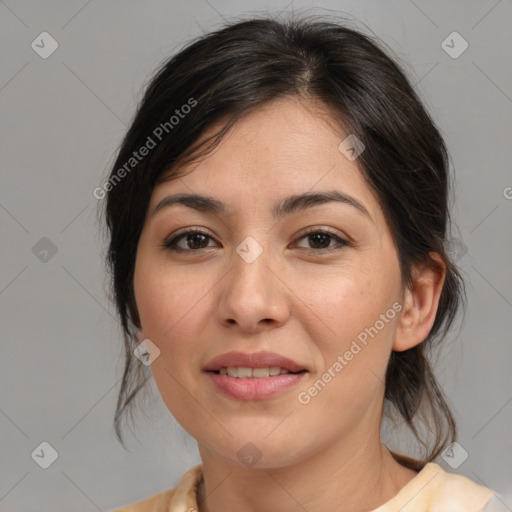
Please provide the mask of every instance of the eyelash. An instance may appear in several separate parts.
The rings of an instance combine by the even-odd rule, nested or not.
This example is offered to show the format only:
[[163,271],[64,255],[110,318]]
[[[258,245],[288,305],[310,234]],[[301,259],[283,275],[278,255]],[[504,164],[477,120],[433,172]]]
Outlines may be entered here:
[[[179,241],[189,235],[200,234],[210,239],[214,239],[208,233],[196,228],[192,228],[177,235],[165,239],[161,245],[162,248],[170,251],[179,252],[198,252],[209,248],[199,249],[184,249],[175,247]],[[334,250],[340,250],[344,247],[347,247],[351,245],[349,242],[328,229],[310,228],[297,239],[299,240],[313,234],[322,234],[327,235],[337,240],[338,244],[342,246],[338,248],[333,247],[321,249],[305,249],[320,253],[326,253],[331,252]]]

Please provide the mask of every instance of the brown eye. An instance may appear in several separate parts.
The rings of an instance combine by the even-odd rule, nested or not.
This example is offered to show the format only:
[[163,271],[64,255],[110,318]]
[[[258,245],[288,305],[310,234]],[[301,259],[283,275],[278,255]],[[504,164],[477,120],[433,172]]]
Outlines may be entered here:
[[208,248],[208,241],[213,239],[206,233],[196,229],[188,230],[176,236],[164,241],[162,245],[165,249],[179,251],[191,252]]
[[[163,241],[162,247],[166,250],[188,252],[195,252],[212,247],[208,242],[214,239],[207,233],[197,229],[190,229]],[[339,236],[331,231],[323,229],[313,229],[300,237],[298,240],[307,239],[308,245],[306,248],[318,252],[334,250],[340,246],[349,246],[350,244]]]
[[[307,239],[309,246],[308,248],[317,251],[326,251],[335,248],[336,245],[347,246],[350,244],[348,242],[329,230],[321,229],[313,229],[305,234],[298,239]],[[334,245],[330,245],[333,241],[337,243]]]

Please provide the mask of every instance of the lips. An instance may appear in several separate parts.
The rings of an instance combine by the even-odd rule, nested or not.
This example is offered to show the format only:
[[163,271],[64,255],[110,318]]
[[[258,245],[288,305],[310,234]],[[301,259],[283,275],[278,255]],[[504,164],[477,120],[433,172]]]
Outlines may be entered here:
[[[270,398],[290,390],[305,378],[308,371],[306,367],[288,358],[272,352],[265,352],[247,353],[234,351],[215,357],[204,366],[203,370],[218,391],[229,398],[239,400],[261,400]],[[259,373],[254,369],[260,369]]]
[[306,367],[290,359],[275,353],[266,351],[251,353],[247,353],[236,351],[223,354],[214,358],[207,363],[203,369],[204,371],[217,372],[222,368],[233,367],[257,368],[278,367],[293,373],[307,371]]

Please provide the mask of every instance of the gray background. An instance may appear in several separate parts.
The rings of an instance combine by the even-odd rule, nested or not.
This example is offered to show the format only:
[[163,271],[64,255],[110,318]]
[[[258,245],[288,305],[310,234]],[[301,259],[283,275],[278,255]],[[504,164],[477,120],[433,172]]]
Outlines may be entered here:
[[[1,250],[0,296],[2,331],[0,424],[2,435],[0,458],[0,510],[5,511],[108,510],[175,486],[183,472],[200,461],[194,441],[176,424],[156,393],[147,399],[148,417],[138,419],[137,438],[127,434],[129,453],[114,439],[112,421],[122,367],[122,343],[113,308],[106,296],[102,238],[97,222],[98,203],[91,192],[102,182],[141,95],[142,86],[158,64],[192,37],[220,26],[224,17],[315,7],[312,13],[328,14],[330,10],[359,20],[390,46],[404,65],[446,138],[456,174],[456,200],[453,211],[460,231],[453,248],[468,280],[469,304],[465,322],[459,337],[454,331],[435,368],[453,407],[459,426],[459,442],[470,456],[455,470],[502,493],[502,510],[512,510],[512,440],[510,434],[512,415],[511,353],[512,271],[510,266],[512,205],[511,144],[512,83],[511,62],[512,34],[512,1],[443,1],[397,0],[309,2],[161,1],[4,1],[0,2],[0,38],[1,185],[0,194]],[[58,457],[48,469],[42,469],[30,455],[45,440],[58,452]],[[455,30],[470,44],[459,58],[450,57],[440,44]],[[30,45],[46,30],[60,45],[50,57],[42,59]],[[56,254],[42,252],[50,246],[46,236],[57,249]]]

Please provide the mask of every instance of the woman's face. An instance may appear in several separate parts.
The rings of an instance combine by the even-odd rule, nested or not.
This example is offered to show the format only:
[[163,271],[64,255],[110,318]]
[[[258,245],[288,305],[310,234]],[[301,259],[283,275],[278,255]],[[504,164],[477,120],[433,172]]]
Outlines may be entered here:
[[[198,441],[200,450],[235,464],[250,466],[258,459],[258,467],[281,467],[336,445],[352,451],[379,429],[387,362],[393,346],[403,294],[398,259],[390,231],[378,202],[353,161],[338,148],[347,135],[336,133],[325,112],[316,113],[291,97],[268,104],[237,123],[215,150],[202,161],[186,167],[184,177],[159,184],[154,188],[138,249],[134,279],[135,295],[144,335],[161,351],[150,367],[163,400],[176,420]],[[250,355],[266,352],[292,360],[302,372],[297,374],[274,375],[276,366],[285,371],[287,363],[268,356],[214,362],[217,357],[232,352]],[[215,209],[206,201],[167,204],[152,212],[163,199],[177,194],[206,196],[215,202]],[[305,194],[338,194],[338,200],[292,199]],[[205,233],[180,236],[191,228]],[[259,368],[252,377],[247,367]],[[221,375],[227,365],[231,375]]]

